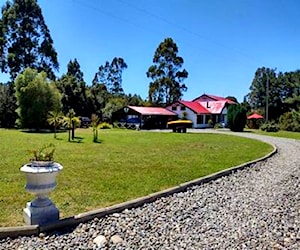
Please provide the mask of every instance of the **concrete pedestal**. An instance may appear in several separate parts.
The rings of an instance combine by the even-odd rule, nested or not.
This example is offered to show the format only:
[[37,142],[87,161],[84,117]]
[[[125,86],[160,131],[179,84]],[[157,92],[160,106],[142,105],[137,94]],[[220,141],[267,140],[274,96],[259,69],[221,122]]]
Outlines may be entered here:
[[44,225],[59,220],[59,211],[55,205],[49,198],[45,197],[41,198],[39,197],[32,201],[27,203],[26,209],[25,207],[23,211],[24,220],[27,225]]
[[54,162],[34,162],[22,166],[20,170],[26,174],[27,183],[25,187],[27,191],[35,195],[37,198],[30,202],[28,202],[26,208],[24,208],[23,213],[24,220],[27,225],[44,225],[59,220],[59,211],[53,202],[48,198],[48,194],[55,189],[56,185],[56,174],[64,168],[58,163]]

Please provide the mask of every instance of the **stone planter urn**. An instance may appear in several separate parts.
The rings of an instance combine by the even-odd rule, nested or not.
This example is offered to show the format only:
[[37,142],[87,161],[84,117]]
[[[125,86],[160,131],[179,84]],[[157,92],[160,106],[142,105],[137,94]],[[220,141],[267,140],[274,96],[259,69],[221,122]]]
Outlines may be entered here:
[[55,205],[48,197],[49,192],[53,191],[57,185],[56,181],[56,177],[59,171],[60,171],[64,168],[59,163],[46,161],[33,161],[21,167],[20,171],[25,173],[27,182],[25,188],[29,192],[35,195],[37,197],[30,202],[28,202],[26,207],[23,211],[24,220],[27,225],[42,225],[50,223],[59,220],[59,211]]

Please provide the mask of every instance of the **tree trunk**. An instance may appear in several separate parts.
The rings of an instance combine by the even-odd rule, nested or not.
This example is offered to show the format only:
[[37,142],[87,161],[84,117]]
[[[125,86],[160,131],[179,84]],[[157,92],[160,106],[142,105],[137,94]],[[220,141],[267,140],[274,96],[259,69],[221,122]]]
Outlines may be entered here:
[[69,130],[68,133],[68,140],[70,143],[71,139],[71,128],[67,129]]
[[72,140],[74,140],[75,136],[75,130],[73,126],[72,128]]
[[54,137],[56,140],[56,127],[54,127]]

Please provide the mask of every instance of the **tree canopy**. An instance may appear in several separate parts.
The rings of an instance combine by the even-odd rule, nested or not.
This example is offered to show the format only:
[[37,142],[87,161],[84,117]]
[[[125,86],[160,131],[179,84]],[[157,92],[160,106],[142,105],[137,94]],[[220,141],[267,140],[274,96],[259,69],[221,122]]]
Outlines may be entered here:
[[250,92],[247,96],[247,101],[253,110],[262,110],[266,117],[266,109],[268,106],[268,118],[271,120],[278,120],[280,116],[286,112],[290,111],[294,109],[299,109],[300,99],[300,71],[289,72],[281,73],[283,72],[276,73],[277,70],[263,67],[257,69],[255,73],[254,78],[250,87]]
[[47,123],[47,116],[50,111],[59,111],[61,107],[61,98],[60,94],[56,88],[54,84],[48,82],[46,73],[42,72],[38,73],[37,70],[28,68],[16,78],[15,83],[16,95],[18,107],[17,112],[19,116],[18,125],[23,128],[30,128],[39,129],[44,127]]
[[86,84],[83,78],[83,72],[81,71],[79,62],[75,58],[74,61],[70,60],[67,66],[67,73],[62,76],[56,83],[56,84],[62,95],[62,99],[63,111],[66,114],[72,108],[76,114],[80,116],[88,116],[92,114],[88,111],[87,92]]
[[232,96],[228,96],[224,98],[232,101],[236,103],[238,103],[238,101],[236,97]]
[[93,113],[97,114],[100,118],[102,120],[104,116],[107,118],[111,116],[111,114],[115,109],[114,105],[119,106],[120,103],[126,103],[126,96],[122,87],[122,74],[127,65],[124,59],[119,57],[114,57],[111,63],[106,61],[104,65],[99,66],[98,70],[95,75],[92,86],[90,90],[89,100],[93,107]]
[[160,105],[173,102],[179,100],[187,89],[186,85],[182,82],[188,77],[188,73],[184,68],[181,72],[180,70],[184,62],[183,58],[177,55],[178,53],[178,48],[175,42],[171,38],[167,38],[162,42],[161,42],[155,52],[153,60],[153,65],[149,67],[147,73],[147,77],[152,79],[152,82],[150,82],[149,87],[148,97],[150,102],[156,105]]
[[50,79],[55,79],[54,70],[58,70],[59,65],[57,59],[57,54],[53,46],[53,41],[48,28],[43,17],[41,9],[36,0],[13,0],[12,2],[8,0],[2,8],[2,16],[0,20],[0,68],[1,72],[9,73],[13,81],[16,78],[18,74],[28,67],[39,70],[39,72],[44,71]]
[[94,85],[99,84],[104,84],[106,89],[109,93],[110,94],[114,96],[119,96],[124,94],[124,91],[122,87],[122,76],[123,70],[127,68],[127,64],[126,64],[124,59],[123,58],[115,57],[110,64],[107,60],[104,65],[101,65],[95,75],[93,82]]

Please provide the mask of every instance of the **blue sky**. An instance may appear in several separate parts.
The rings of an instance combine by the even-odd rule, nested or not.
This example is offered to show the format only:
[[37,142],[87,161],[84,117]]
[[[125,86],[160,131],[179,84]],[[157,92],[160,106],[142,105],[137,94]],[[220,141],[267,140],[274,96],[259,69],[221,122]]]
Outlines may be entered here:
[[[188,88],[183,97],[184,100],[190,100],[204,93],[225,96],[235,96],[240,102],[248,92],[256,69],[263,66],[274,68],[281,72],[292,71],[299,69],[300,59],[300,20],[299,15],[300,1],[295,0],[146,0],[39,0],[44,17],[52,36],[60,65],[59,77],[66,72],[67,63],[75,58],[79,61],[86,82],[89,86],[99,66],[116,57],[123,57],[128,66],[123,75],[123,88],[125,93],[138,94],[143,98],[147,97],[150,79],[146,78],[146,71],[152,63],[154,53],[160,42],[169,36],[175,41],[179,49],[178,55],[183,57],[184,61],[183,67],[189,72],[189,76],[185,82]],[[0,81],[4,81],[6,76],[1,74]],[[4,1],[0,0],[2,6]]]

